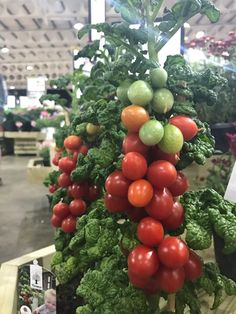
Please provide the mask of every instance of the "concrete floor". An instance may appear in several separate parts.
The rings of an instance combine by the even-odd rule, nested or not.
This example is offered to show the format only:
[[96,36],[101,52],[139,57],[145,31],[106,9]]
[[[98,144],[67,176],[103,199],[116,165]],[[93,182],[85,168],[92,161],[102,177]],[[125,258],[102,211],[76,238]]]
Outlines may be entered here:
[[52,244],[54,231],[50,224],[50,212],[48,208],[48,202],[46,196],[47,188],[40,184],[33,184],[27,180],[27,163],[31,157],[3,156],[0,161],[0,177],[2,178],[3,184],[0,188],[0,263],[20,256],[30,252],[47,246]]

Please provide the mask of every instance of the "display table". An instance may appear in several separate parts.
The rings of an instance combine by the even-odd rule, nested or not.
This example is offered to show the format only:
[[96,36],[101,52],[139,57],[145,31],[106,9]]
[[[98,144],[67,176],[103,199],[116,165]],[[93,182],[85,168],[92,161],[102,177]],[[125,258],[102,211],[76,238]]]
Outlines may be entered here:
[[17,286],[18,270],[20,266],[31,263],[36,259],[38,260],[39,264],[45,268],[50,269],[50,264],[51,258],[55,250],[54,245],[47,247],[30,253],[18,258],[9,261],[2,264],[0,270],[0,295],[1,313],[8,314],[17,314]]
[[28,179],[30,183],[43,184],[43,182],[45,178],[53,169],[53,167],[47,167],[43,166],[43,159],[41,158],[32,158],[34,159],[30,159],[27,165],[27,179]]
[[4,131],[4,137],[14,139],[14,153],[15,155],[19,155],[30,154],[37,155],[37,142],[45,140],[46,136],[46,133],[38,132],[10,132],[6,131],[5,133]]

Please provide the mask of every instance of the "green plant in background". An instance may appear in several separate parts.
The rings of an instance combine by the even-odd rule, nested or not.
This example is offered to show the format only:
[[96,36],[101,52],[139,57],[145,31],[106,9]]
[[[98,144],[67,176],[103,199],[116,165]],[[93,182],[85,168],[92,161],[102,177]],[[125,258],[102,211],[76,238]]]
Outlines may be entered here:
[[212,165],[213,166],[208,169],[208,174],[206,178],[205,179],[205,183],[206,187],[213,189],[219,193],[220,195],[224,196],[230,177],[235,160],[235,159],[230,153],[229,155],[215,156],[217,157],[211,160]]

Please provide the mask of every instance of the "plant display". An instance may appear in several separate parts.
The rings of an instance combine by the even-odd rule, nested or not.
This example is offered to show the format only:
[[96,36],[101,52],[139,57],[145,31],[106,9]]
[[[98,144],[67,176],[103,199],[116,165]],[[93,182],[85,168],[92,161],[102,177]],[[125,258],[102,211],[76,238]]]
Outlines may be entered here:
[[[70,295],[76,295],[81,301],[75,314],[104,313],[130,314],[135,313],[183,313],[188,306],[191,313],[201,313],[201,303],[196,294],[201,288],[214,297],[211,309],[216,309],[224,299],[224,293],[231,295],[236,294],[236,284],[230,279],[222,275],[214,263],[205,263],[194,250],[205,249],[211,246],[213,229],[225,240],[225,253],[236,251],[234,238],[236,234],[235,217],[235,204],[225,203],[220,195],[213,191],[186,192],[188,188],[188,179],[181,171],[193,162],[202,164],[214,153],[214,139],[211,135],[208,124],[200,121],[197,116],[196,107],[205,104],[212,105],[218,97],[214,88],[225,82],[222,78],[208,70],[202,73],[193,71],[181,55],[168,56],[163,69],[158,64],[158,53],[163,46],[186,21],[197,13],[205,14],[213,23],[219,19],[219,12],[209,0],[178,1],[170,9],[165,9],[163,19],[158,26],[154,23],[165,1],[118,0],[111,3],[124,19],[121,23],[110,25],[106,23],[84,26],[77,35],[81,39],[91,28],[104,33],[106,43],[102,48],[97,40],[80,50],[77,57],[87,57],[94,63],[89,76],[79,80],[78,85],[82,93],[79,103],[79,112],[75,114],[69,126],[59,130],[56,136],[56,152],[52,162],[59,168],[48,175],[46,182],[49,188],[49,198],[52,211],[51,223],[56,229],[55,245],[56,252],[52,260],[52,268],[61,284],[67,285],[76,278],[81,278],[78,286],[71,286]],[[132,29],[130,25],[140,23],[139,29]]]

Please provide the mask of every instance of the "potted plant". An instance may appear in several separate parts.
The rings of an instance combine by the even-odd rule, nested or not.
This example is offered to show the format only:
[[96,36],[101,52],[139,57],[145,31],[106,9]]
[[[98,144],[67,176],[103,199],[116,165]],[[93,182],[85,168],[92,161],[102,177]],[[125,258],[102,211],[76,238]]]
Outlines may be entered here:
[[[158,64],[158,53],[165,43],[189,18],[198,13],[206,14],[213,23],[219,19],[219,12],[210,1],[180,1],[164,12],[164,16],[159,26],[154,23],[165,1],[119,1],[111,2],[124,19],[122,23],[110,25],[106,23],[85,26],[78,33],[79,39],[92,29],[102,32],[107,40],[105,47],[101,47],[99,41],[93,42],[78,53],[78,57],[88,57],[94,64],[89,77],[78,83],[82,92],[79,102],[79,112],[74,117],[69,127],[59,130],[61,136],[56,138],[57,150],[53,162],[59,168],[50,174],[47,181],[50,191],[49,199],[52,212],[51,223],[56,229],[55,244],[56,252],[52,260],[52,267],[61,285],[70,290],[70,295],[76,296],[69,312],[73,313],[80,300],[75,313],[183,313],[187,305],[194,313],[201,313],[202,305],[197,297],[197,290],[203,289],[210,294],[215,294],[212,309],[216,309],[222,301],[223,291],[231,295],[236,294],[236,283],[220,274],[218,268],[212,263],[204,263],[193,250],[210,248],[213,232],[216,228],[226,242],[227,252],[235,250],[235,241],[229,241],[236,229],[232,222],[232,231],[229,235],[218,222],[224,218],[225,204],[219,194],[214,191],[186,192],[189,180],[180,172],[194,161],[201,165],[214,153],[214,141],[208,125],[197,118],[195,107],[200,100],[212,101],[213,88],[223,82],[214,72],[194,73],[182,56],[168,56],[163,69]],[[234,216],[233,205],[229,207],[228,215]],[[130,26],[140,22],[138,31]],[[185,228],[187,232],[186,238],[180,238]],[[66,305],[60,304],[57,309],[63,311]],[[181,202],[175,199],[182,195]],[[147,49],[142,48],[147,43]],[[213,201],[215,206],[209,206]]]

